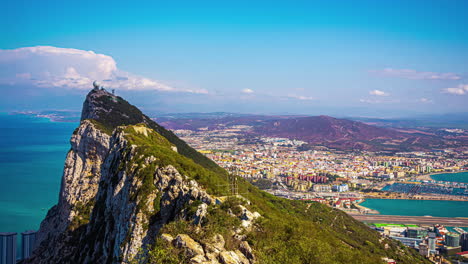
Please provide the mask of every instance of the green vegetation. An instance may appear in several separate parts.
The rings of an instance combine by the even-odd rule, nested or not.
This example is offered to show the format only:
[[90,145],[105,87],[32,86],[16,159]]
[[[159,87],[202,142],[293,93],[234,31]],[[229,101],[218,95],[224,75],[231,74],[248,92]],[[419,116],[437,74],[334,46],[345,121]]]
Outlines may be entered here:
[[417,225],[411,224],[394,224],[378,223],[373,223],[372,225],[376,227],[418,227]]
[[[400,243],[380,236],[380,234],[342,212],[318,203],[308,203],[279,198],[262,191],[242,178],[238,178],[239,192],[252,203],[247,207],[252,211],[258,211],[262,216],[255,224],[253,231],[246,234],[247,240],[252,247],[259,263],[382,263],[382,257],[394,258],[398,263],[429,263],[414,250],[404,247]],[[113,110],[100,113],[97,122],[108,130],[112,130],[121,125],[133,125],[142,123],[155,131],[149,131],[146,135],[129,126],[122,129],[130,143],[136,145],[135,160],[131,161],[138,170],[137,174],[142,180],[143,184],[134,198],[146,202],[148,193],[152,191],[154,171],[157,167],[173,166],[181,173],[196,181],[212,195],[219,196],[228,195],[227,190],[222,187],[228,184],[227,173],[213,162],[190,147],[171,132],[160,126],[141,113],[138,109],[119,97],[115,100],[111,97],[102,96],[101,107]],[[160,232],[175,236],[182,233],[187,234],[197,241],[202,242],[219,233],[225,238],[227,250],[237,248],[237,241],[233,239],[231,232],[241,223],[237,217],[233,217],[230,213],[237,215],[241,213],[236,209],[242,201],[235,199],[229,199],[221,205],[209,205],[208,213],[200,228],[193,225],[191,221],[180,219],[175,220],[165,225]],[[185,263],[186,261],[178,250],[158,239],[143,262],[154,263]],[[149,165],[143,166],[144,160],[152,155],[157,159]],[[194,214],[197,204],[193,204],[186,207],[189,213]],[[172,150],[174,144],[179,152]],[[134,166],[124,166],[129,169]],[[155,202],[161,198],[156,197]]]
[[[102,131],[111,134],[113,130],[119,126],[128,125],[133,125],[141,123],[145,123],[149,127],[165,138],[171,143],[177,147],[179,153],[184,156],[191,159],[196,163],[208,169],[221,174],[225,173],[223,169],[218,166],[211,160],[195,150],[182,140],[177,137],[174,133],[161,126],[142,113],[138,108],[130,104],[122,98],[117,96],[116,99],[110,94],[97,97],[93,102],[97,108],[94,113],[99,117],[95,119],[101,127]],[[97,92],[95,91],[91,91],[90,95]]]
[[193,161],[193,160],[181,155],[171,148],[172,144],[167,140],[156,132],[152,130],[148,129],[146,135],[135,130],[135,127],[145,127],[141,124],[137,126],[128,126],[122,129],[129,143],[137,146],[135,157],[138,157],[131,162],[137,165],[139,169],[143,164],[144,159],[151,156],[155,157],[157,159],[148,166],[145,167],[141,173],[150,175],[144,183],[144,186],[148,185],[147,187],[141,187],[148,189],[150,185],[153,185],[153,174],[156,167],[165,167],[169,165],[173,166],[182,174],[187,176],[191,179],[194,179],[210,193],[216,195],[227,195],[227,190],[222,187],[228,185],[227,174],[222,174],[220,175],[213,171],[209,170]]
[[91,122],[95,127],[103,132],[108,135],[112,135],[113,129],[110,127],[106,126],[99,122],[93,119],[85,119]]
[[262,190],[271,189],[272,187],[272,183],[269,179],[265,179],[262,178],[258,179],[254,179],[250,181],[252,184]]
[[[425,262],[415,251],[407,248],[400,249],[399,244],[386,238],[382,241],[378,240],[382,237],[376,232],[342,212],[317,203],[306,204],[305,202],[282,199],[261,191],[241,178],[238,178],[239,184],[239,192],[252,203],[250,209],[259,212],[263,217],[257,222],[255,230],[247,234],[247,240],[251,244],[260,263],[379,263],[382,257],[389,257],[395,259],[399,263],[406,263]],[[141,157],[134,162],[139,165],[146,157],[153,156],[158,159],[151,164],[159,166],[173,165],[181,173],[197,181],[213,195],[226,195],[226,191],[218,186],[227,183],[226,177],[206,169],[174,151],[170,148],[170,144],[159,136],[156,132],[150,132],[146,136],[131,127],[124,128],[125,136],[131,143],[137,145],[135,157]],[[240,215],[238,204],[243,203],[237,199],[229,199],[221,205],[209,206],[207,217],[200,230],[186,220],[177,220],[166,225],[161,231],[176,236],[181,233],[188,234],[194,239],[201,242],[205,241],[216,233],[222,234],[226,241],[226,247],[234,249],[238,244],[229,233],[240,224],[239,219],[228,214],[229,210],[236,215]],[[159,256],[171,252],[172,248],[160,247],[155,247],[150,254]],[[144,183],[138,195],[143,202],[146,193],[144,185],[152,186],[152,178],[147,181],[143,178]],[[194,214],[199,203],[193,203],[187,207],[188,214]],[[151,166],[147,166],[143,170],[149,174],[155,169]],[[385,243],[396,250],[385,250]]]
[[75,207],[74,210],[76,214],[69,226],[69,230],[74,230],[81,226],[85,225],[89,222],[91,213],[94,206],[94,200],[91,200],[86,203],[78,202],[77,202]]
[[[198,226],[193,225],[190,221],[184,220],[180,220],[174,221],[164,226],[160,232],[168,234],[175,238],[178,234],[186,234],[198,242],[203,244],[211,242],[212,237],[216,234],[222,235],[225,240],[225,248],[228,250],[234,250],[238,248],[239,242],[233,238],[231,232],[240,225],[240,221],[237,217],[230,215],[229,210],[232,208],[239,208],[237,204],[244,204],[240,199],[230,199],[226,202],[234,207],[223,205],[212,205],[208,207],[208,213],[202,224]],[[149,249],[148,254],[139,253],[131,263],[138,263],[163,264],[170,263],[188,263],[189,259],[183,254],[182,250],[176,248],[159,238],[158,238],[153,246]],[[187,209],[193,214],[201,203],[195,200],[192,204],[188,205]]]
[[224,238],[226,243],[225,248],[229,250],[237,249],[238,243],[232,236],[232,231],[240,225],[240,219],[229,214],[227,209],[223,209],[220,205],[212,205],[208,207],[208,212],[206,218],[200,227],[193,225],[190,221],[182,220],[175,221],[165,225],[161,231],[161,233],[166,233],[175,237],[179,234],[186,234],[196,241],[203,243],[209,243],[212,237],[216,234],[221,234]]
[[144,263],[153,264],[174,264],[189,263],[190,259],[184,256],[183,250],[174,247],[170,245],[166,242],[158,238],[155,243],[145,255],[145,251],[141,249],[137,255],[128,263],[133,264],[140,264]]
[[394,259],[399,263],[422,263],[426,262],[415,251],[405,247],[402,252],[395,250],[385,250],[385,243],[394,248],[398,247],[396,242],[388,239],[379,242],[381,235],[342,212],[318,203],[305,204],[305,202],[282,199],[261,191],[254,187],[245,183],[240,184],[240,193],[246,193],[245,197],[251,201],[254,210],[258,211],[263,217],[259,222],[257,230],[248,234],[248,241],[255,250],[260,263],[380,263],[382,257],[389,257]]

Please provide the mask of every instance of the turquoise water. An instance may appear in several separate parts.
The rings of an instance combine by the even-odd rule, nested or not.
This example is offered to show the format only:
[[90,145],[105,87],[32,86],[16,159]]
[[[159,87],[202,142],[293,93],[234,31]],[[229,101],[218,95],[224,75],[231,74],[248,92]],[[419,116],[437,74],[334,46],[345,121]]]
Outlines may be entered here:
[[50,122],[48,119],[22,115],[10,115],[0,112],[0,232],[22,232],[26,230],[37,230],[48,209],[57,203],[61,177],[65,158],[70,147],[69,140],[73,130],[77,127],[77,123],[62,123]]
[[461,172],[457,173],[448,173],[432,175],[431,174],[431,178],[436,181],[458,182],[467,183],[468,183],[468,172]]
[[445,201],[423,200],[387,199],[366,199],[361,205],[378,211],[384,215],[394,215],[417,216],[423,216],[428,215],[438,217],[468,217],[468,202],[460,201]]

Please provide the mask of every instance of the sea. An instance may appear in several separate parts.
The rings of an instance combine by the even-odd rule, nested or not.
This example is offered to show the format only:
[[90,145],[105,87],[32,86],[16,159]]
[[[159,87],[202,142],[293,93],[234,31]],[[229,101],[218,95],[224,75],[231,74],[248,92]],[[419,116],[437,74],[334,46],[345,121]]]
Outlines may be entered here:
[[69,140],[78,123],[52,122],[47,118],[24,115],[14,115],[0,112],[0,232],[18,232],[17,240],[20,241],[20,233],[29,230],[37,230],[42,220],[50,208],[57,203],[65,157],[70,147]]
[[464,201],[449,201],[427,200],[390,199],[366,199],[361,205],[368,208],[379,211],[380,214],[385,215],[423,216],[448,217],[468,217],[468,202]]
[[447,173],[437,174],[431,175],[431,178],[436,181],[456,182],[467,183],[468,183],[468,172],[460,172],[456,173]]

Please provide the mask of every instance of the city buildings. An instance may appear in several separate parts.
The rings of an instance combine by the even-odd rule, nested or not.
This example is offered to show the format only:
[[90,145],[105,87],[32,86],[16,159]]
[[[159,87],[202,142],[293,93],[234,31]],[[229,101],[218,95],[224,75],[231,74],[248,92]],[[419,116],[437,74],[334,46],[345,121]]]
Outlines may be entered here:
[[401,242],[405,245],[414,248],[418,248],[421,243],[423,243],[423,240],[421,239],[413,238],[403,237],[391,236],[391,238],[397,240]]
[[456,233],[450,232],[445,235],[445,242],[448,248],[449,247],[459,247],[460,245],[460,235]]
[[[266,179],[275,185],[286,186],[290,191],[306,193],[325,193],[329,192],[324,185],[334,186],[334,192],[344,193],[351,191],[370,190],[382,190],[386,185],[393,186],[384,192],[392,193],[384,198],[410,198],[416,195],[422,195],[431,199],[454,197],[460,200],[468,200],[468,184],[459,184],[432,180],[429,176],[422,174],[451,171],[458,171],[468,167],[464,154],[459,155],[455,152],[436,151],[432,152],[403,152],[390,155],[363,151],[359,152],[350,152],[327,150],[326,148],[305,150],[300,148],[305,142],[292,139],[271,137],[251,137],[248,133],[250,126],[240,125],[219,127],[214,129],[182,130],[173,131],[192,146],[225,169],[235,168],[237,175],[253,181],[257,179]],[[348,191],[343,184],[347,184]],[[373,194],[379,196],[378,192]]]
[[460,237],[460,244],[462,248],[462,251],[468,251],[468,233],[464,232],[466,233],[463,233]]
[[341,184],[339,185],[334,185],[332,186],[332,190],[338,192],[345,192],[349,191],[349,188],[347,184]]
[[37,231],[33,231],[29,230],[31,231],[26,231],[21,233],[22,237],[22,244],[21,242],[22,248],[22,257],[23,259],[28,258],[30,257],[33,251],[35,246],[36,236]]
[[428,247],[431,254],[436,254],[436,233],[432,232],[429,232],[428,235]]
[[429,257],[430,251],[428,245],[429,244],[424,243],[420,243],[419,246],[419,251],[420,255],[427,257]]
[[413,228],[408,228],[406,232],[407,232],[407,237],[414,238],[422,238],[426,236],[428,232],[427,231],[426,229],[417,227],[411,227]]
[[0,233],[0,264],[16,264],[16,254],[17,242],[16,244],[17,237],[17,233]]

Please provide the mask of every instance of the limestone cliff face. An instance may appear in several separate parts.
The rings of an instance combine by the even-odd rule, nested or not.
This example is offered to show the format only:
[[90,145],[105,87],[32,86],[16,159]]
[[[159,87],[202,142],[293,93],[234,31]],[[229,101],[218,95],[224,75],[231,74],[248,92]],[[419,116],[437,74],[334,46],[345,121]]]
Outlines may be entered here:
[[[208,204],[213,203],[213,198],[198,186],[196,182],[188,180],[186,176],[181,175],[172,165],[161,167],[154,164],[158,157],[142,155],[138,153],[138,146],[132,145],[124,137],[125,132],[121,131],[115,133],[111,140],[111,148],[102,167],[102,180],[96,198],[96,205],[87,228],[86,233],[82,238],[81,253],[79,262],[88,263],[128,262],[141,250],[153,243],[162,225],[178,217],[184,217],[183,208],[189,203],[198,200]],[[136,164],[135,159],[141,159],[141,163]],[[149,178],[152,182],[144,182]]]
[[[187,175],[183,175],[173,165],[160,161],[166,156],[174,156],[180,159],[186,159],[179,154],[176,147],[165,138],[144,124],[117,127],[111,134],[104,124],[98,122],[102,115],[116,110],[105,108],[105,99],[115,102],[118,98],[103,91],[92,91],[84,103],[81,125],[74,132],[70,141],[71,149],[66,158],[58,204],[50,209],[38,232],[38,246],[31,258],[23,262],[28,263],[129,263],[138,256],[145,255],[160,236],[160,229],[169,222],[182,219],[198,225],[206,214],[207,207],[215,203],[215,198],[207,193],[198,183]],[[192,217],[187,213],[188,207],[196,202],[196,213]],[[201,260],[206,259],[203,249],[195,257]],[[219,249],[214,260],[221,257]]]
[[[42,223],[36,239],[39,245],[42,242],[57,244],[57,249],[60,249],[58,240],[64,239],[63,233],[72,228],[80,219],[79,211],[84,205],[92,203],[97,192],[101,176],[101,166],[107,154],[109,147],[110,136],[109,136],[98,129],[89,121],[85,119],[75,131],[70,140],[71,148],[66,157],[58,204],[51,209]],[[44,255],[47,256],[54,253],[45,250]]]
[[[179,173],[173,166],[160,167],[152,164],[157,158],[152,156],[135,156],[137,147],[126,140],[123,131],[117,132],[111,137],[100,131],[90,121],[84,120],[71,139],[72,148],[66,158],[59,203],[51,209],[42,224],[38,235],[39,247],[30,261],[34,263],[116,263],[129,261],[146,245],[153,243],[162,225],[178,217],[183,217],[183,209],[188,203],[198,200],[210,205],[215,200],[198,186],[196,182]],[[143,195],[142,190],[144,182],[140,174],[146,166],[155,168],[149,172],[153,175],[151,191]],[[142,158],[143,162],[138,165],[133,161],[137,158]]]

